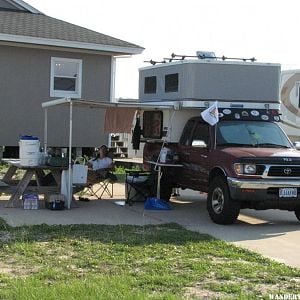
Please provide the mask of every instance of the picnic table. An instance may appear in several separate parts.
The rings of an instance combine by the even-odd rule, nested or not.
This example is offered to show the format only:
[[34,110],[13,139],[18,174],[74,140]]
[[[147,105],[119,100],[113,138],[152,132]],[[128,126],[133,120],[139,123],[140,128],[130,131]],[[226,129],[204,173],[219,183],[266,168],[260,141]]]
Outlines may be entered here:
[[[67,170],[68,167],[57,167],[47,165],[29,166],[22,166],[18,160],[8,161],[9,167],[7,171],[3,177],[2,182],[10,187],[11,191],[11,195],[7,204],[6,207],[18,207],[22,206],[21,197],[25,191],[32,192],[36,192],[42,194],[60,193],[61,187],[61,175],[63,170]],[[14,178],[18,170],[25,170],[22,172],[20,180]],[[53,180],[45,180],[49,178]]]

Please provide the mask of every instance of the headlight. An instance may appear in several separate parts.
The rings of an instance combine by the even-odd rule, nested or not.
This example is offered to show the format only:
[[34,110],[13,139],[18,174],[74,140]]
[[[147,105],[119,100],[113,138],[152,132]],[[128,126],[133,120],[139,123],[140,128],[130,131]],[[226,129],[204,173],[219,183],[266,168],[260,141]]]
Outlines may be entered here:
[[241,175],[255,175],[257,170],[256,165],[254,164],[243,164],[237,163],[235,164],[234,165],[234,169],[236,173],[236,174]]
[[251,164],[247,164],[245,165],[244,166],[244,173],[246,174],[250,174],[252,175],[256,173],[256,165]]

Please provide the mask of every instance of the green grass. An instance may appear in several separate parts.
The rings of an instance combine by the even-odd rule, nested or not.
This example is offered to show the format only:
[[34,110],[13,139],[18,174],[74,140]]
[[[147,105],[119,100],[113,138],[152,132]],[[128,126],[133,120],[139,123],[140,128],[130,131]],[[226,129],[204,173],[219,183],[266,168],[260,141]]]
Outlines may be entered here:
[[170,224],[155,226],[114,226],[92,225],[52,226],[46,225],[14,228],[7,226],[5,222],[0,221],[0,299],[140,299],[202,299],[208,294],[210,299],[269,299],[269,294],[288,293],[300,294],[300,270],[291,268],[264,258],[259,255],[215,239],[209,236],[189,231],[176,224]]

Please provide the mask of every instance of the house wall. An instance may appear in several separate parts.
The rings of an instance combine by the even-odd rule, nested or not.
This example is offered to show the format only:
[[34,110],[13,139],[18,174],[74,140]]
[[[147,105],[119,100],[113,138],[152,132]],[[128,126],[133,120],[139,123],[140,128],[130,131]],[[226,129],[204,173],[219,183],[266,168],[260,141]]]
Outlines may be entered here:
[[[44,112],[40,103],[55,99],[50,97],[50,79],[51,57],[60,57],[82,59],[82,99],[109,101],[110,97],[111,65],[111,56],[87,54],[6,46],[0,46],[0,145],[7,146],[18,146],[19,135],[37,135],[43,143],[44,127]],[[103,129],[104,111],[81,108],[74,108],[73,115],[73,145],[76,147],[95,147],[107,142],[107,135],[103,134]],[[64,147],[68,145],[69,127],[69,113],[68,108],[60,107],[48,108],[48,142],[49,146]]]

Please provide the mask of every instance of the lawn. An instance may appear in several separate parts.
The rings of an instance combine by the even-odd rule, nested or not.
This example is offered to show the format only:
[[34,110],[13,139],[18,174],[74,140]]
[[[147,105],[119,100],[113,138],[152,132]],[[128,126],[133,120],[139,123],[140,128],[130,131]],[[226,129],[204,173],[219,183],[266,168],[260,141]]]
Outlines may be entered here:
[[50,226],[45,225],[13,228],[0,221],[0,299],[144,299],[269,299],[269,294],[300,294],[300,270],[291,268],[264,258],[259,255],[234,246],[208,236],[187,230],[176,224],[153,226],[116,226],[94,225]]

